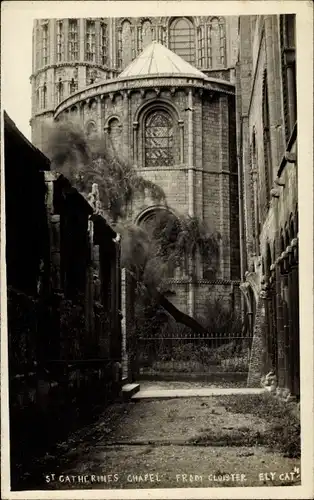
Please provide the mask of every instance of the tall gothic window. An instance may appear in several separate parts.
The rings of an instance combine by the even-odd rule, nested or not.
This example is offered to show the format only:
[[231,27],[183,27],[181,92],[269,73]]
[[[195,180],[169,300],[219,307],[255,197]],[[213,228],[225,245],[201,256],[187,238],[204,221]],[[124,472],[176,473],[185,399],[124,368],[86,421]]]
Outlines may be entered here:
[[107,27],[106,23],[102,22],[101,21],[100,28],[100,54],[101,64],[103,65],[107,65]]
[[86,24],[86,60],[88,61],[95,62],[96,58],[96,36],[95,25],[95,21],[87,21]]
[[63,23],[62,21],[58,21],[57,24],[57,62],[61,62],[63,60],[64,54],[64,36]]
[[273,180],[272,170],[271,151],[270,132],[269,109],[268,89],[267,80],[267,75],[266,70],[264,74],[263,87],[263,107],[262,111],[263,125],[263,134],[264,156],[265,185],[266,191],[266,206],[268,207],[270,200],[270,193],[271,187]]
[[284,116],[286,141],[288,141],[296,121],[297,113],[296,82],[296,53],[295,30],[295,14],[280,15],[280,33],[281,45],[282,67],[283,94]]
[[166,111],[158,110],[150,114],[147,119],[145,125],[145,166],[149,167],[168,166],[173,165],[173,123],[171,117]]
[[48,64],[49,60],[49,33],[48,24],[44,24],[42,28],[42,62],[44,66]]
[[148,20],[144,22],[142,26],[142,49],[143,49],[151,43],[152,43],[153,39],[153,35],[151,22]]
[[211,20],[207,29],[207,33],[209,44],[209,67],[213,68],[220,67],[225,65],[225,45],[226,41],[225,36],[224,22],[215,17]]
[[204,67],[205,65],[205,41],[204,26],[199,26],[197,31],[198,45],[198,66],[200,67]]
[[57,102],[60,103],[63,99],[63,83],[60,77],[59,80],[57,84]]
[[69,59],[73,61],[74,60],[78,60],[78,23],[77,19],[70,19],[69,22],[68,37]]
[[169,44],[169,48],[174,52],[187,61],[193,65],[195,64],[195,31],[194,26],[191,21],[185,18],[179,18],[172,21],[169,34],[170,35]]
[[132,42],[131,23],[128,21],[124,21],[122,25],[121,42],[121,59],[122,67],[125,68],[132,60]]

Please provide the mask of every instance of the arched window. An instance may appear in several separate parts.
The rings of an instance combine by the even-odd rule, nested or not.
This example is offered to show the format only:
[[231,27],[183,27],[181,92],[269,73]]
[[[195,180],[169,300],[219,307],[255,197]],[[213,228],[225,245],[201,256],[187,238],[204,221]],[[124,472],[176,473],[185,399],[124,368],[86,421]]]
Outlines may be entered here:
[[191,21],[185,18],[179,18],[172,21],[170,28],[169,48],[174,52],[187,61],[193,65],[195,64],[195,31],[194,26]]
[[224,24],[223,20],[219,19],[215,17],[216,18],[211,19],[207,31],[208,35],[209,47],[209,59],[208,63],[211,68],[221,67],[225,65],[225,46],[226,42]]
[[160,110],[152,112],[147,118],[145,125],[145,166],[149,167],[168,166],[173,164],[173,122],[171,116],[165,111]]
[[152,43],[153,39],[153,34],[151,22],[148,20],[144,22],[142,26],[142,49],[143,49],[151,43]]
[[122,25],[121,42],[121,59],[122,67],[125,68],[132,60],[132,44],[131,23],[128,21],[124,21]]
[[108,130],[109,143],[111,147],[115,153],[119,153],[119,150],[121,150],[121,127],[118,119],[116,118],[112,118],[109,123]]
[[263,133],[264,155],[265,184],[266,194],[266,207],[268,207],[270,202],[270,192],[273,180],[272,167],[271,154],[270,131],[269,108],[268,90],[267,79],[267,75],[266,70],[264,74],[263,89],[263,107],[262,111],[263,123]]
[[96,126],[94,122],[89,122],[86,127],[86,135],[89,137],[93,136],[96,132]]
[[63,83],[60,77],[59,80],[57,84],[57,102],[60,103],[63,99]]

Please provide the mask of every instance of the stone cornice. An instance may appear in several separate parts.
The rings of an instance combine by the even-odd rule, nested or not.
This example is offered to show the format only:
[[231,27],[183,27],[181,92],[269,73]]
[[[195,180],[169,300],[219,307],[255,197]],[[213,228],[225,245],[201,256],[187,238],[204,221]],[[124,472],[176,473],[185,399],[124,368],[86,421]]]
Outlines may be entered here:
[[196,172],[201,172],[205,174],[214,175],[221,175],[238,176],[238,172],[232,172],[224,170],[214,171],[216,170],[206,170],[202,168],[193,167],[189,166],[186,164],[178,164],[180,165],[175,165],[159,167],[144,167],[138,168],[135,164],[134,167],[139,172],[149,172],[154,171],[152,172],[165,171],[173,171],[171,170],[178,171],[183,171],[192,170]]
[[138,78],[136,80],[128,78],[124,79],[114,79],[94,84],[86,88],[75,93],[68,97],[55,108],[55,118],[62,112],[78,104],[82,101],[97,98],[102,98],[110,94],[113,96],[119,94],[125,94],[128,98],[132,91],[143,89],[169,88],[173,87],[178,88],[194,88],[197,90],[201,89],[210,93],[219,92],[234,95],[235,91],[233,85],[226,81],[210,79],[199,78],[189,75],[180,75],[168,74],[151,77],[147,76]]
[[39,74],[53,68],[72,67],[82,66],[95,68],[100,70],[104,72],[108,72],[119,73],[119,71],[115,69],[95,63],[91,62],[81,61],[63,61],[65,62],[56,63],[47,65],[39,69],[35,72],[31,74],[30,79],[37,77]]

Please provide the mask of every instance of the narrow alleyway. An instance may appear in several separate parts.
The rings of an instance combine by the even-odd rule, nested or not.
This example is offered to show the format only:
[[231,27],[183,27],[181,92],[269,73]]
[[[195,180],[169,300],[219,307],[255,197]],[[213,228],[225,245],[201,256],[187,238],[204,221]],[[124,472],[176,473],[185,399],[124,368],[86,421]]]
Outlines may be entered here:
[[[253,393],[244,389],[241,394],[226,394],[211,396],[155,398],[134,399],[128,402],[116,403],[106,410],[96,422],[71,435],[67,441],[59,444],[57,454],[40,461],[41,467],[29,475],[39,489],[114,488],[148,488],[277,485],[300,484],[299,459],[285,457],[281,452],[275,450],[276,444],[272,439],[269,419],[259,413],[265,395],[258,390]],[[143,394],[155,389],[144,384]],[[177,384],[176,389],[178,395],[183,385]],[[163,389],[161,384],[157,389]]]

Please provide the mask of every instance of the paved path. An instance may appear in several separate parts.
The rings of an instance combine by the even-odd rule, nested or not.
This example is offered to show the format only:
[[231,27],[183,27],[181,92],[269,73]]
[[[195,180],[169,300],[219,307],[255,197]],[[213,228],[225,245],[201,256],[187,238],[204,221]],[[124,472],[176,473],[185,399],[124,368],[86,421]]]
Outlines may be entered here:
[[[89,425],[70,436],[67,441],[59,444],[59,454],[40,461],[40,472],[33,470],[27,477],[33,481],[35,489],[116,489],[251,486],[299,484],[299,459],[286,458],[281,453],[268,450],[269,425],[275,423],[260,410],[264,407],[263,395],[247,390],[243,391],[206,389],[208,395],[195,397],[196,387],[192,397],[187,397],[191,392],[174,391],[181,397],[153,398],[139,398],[126,402],[115,403],[104,411],[97,422]],[[148,388],[144,391],[149,395]],[[282,436],[278,435],[279,442]]]
[[258,388],[204,388],[176,389],[157,389],[153,386],[150,388],[142,389],[137,393],[132,396],[132,400],[145,399],[165,399],[199,397],[222,396],[227,395],[255,395],[262,394],[266,390]]

